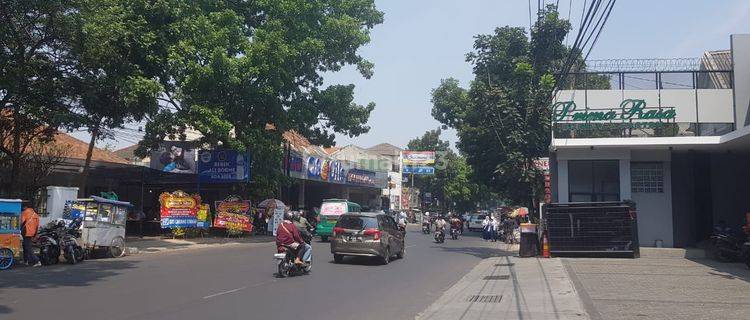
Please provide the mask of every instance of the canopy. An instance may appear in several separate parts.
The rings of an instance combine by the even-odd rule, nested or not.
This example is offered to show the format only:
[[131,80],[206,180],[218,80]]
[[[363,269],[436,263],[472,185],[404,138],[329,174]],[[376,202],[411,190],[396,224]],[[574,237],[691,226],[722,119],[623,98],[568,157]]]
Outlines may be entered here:
[[275,199],[268,199],[264,200],[258,204],[258,207],[267,208],[284,208],[285,206],[283,202],[279,200]]
[[508,216],[513,217],[520,217],[527,216],[528,214],[528,209],[525,207],[521,207],[514,209],[510,215]]
[[115,205],[129,207],[133,207],[132,203],[122,201],[112,200],[96,196],[91,196],[91,197],[95,202],[112,204]]

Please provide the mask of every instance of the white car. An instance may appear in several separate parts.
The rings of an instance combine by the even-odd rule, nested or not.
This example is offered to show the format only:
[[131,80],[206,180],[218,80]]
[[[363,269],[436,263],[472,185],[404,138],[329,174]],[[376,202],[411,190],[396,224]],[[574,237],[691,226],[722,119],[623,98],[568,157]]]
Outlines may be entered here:
[[468,225],[468,229],[471,231],[479,231],[483,229],[482,223],[486,216],[487,215],[481,214],[477,215],[471,215],[469,216]]

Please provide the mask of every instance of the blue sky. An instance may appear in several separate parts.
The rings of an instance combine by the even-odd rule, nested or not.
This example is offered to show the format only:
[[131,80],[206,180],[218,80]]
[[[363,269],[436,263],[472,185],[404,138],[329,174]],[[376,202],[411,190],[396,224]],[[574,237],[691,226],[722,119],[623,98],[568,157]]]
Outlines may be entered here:
[[[456,77],[464,87],[472,77],[470,65],[465,62],[464,56],[471,48],[474,35],[490,33],[497,26],[529,26],[529,0],[376,0],[377,7],[385,13],[385,22],[372,31],[372,43],[360,49],[360,53],[375,64],[375,75],[369,80],[362,78],[354,68],[347,68],[337,73],[325,75],[327,84],[356,84],[355,101],[360,104],[375,102],[377,106],[368,123],[372,128],[368,134],[353,138],[339,135],[336,144],[341,146],[353,143],[367,148],[384,141],[403,147],[411,139],[440,126],[431,116],[430,91],[438,85],[441,78]],[[616,5],[599,41],[589,59],[699,57],[705,50],[729,49],[729,35],[733,33],[750,33],[750,0],[619,0]],[[584,0],[559,0],[561,16],[568,17],[568,4],[572,3],[571,18],[574,29],[578,27]],[[133,144],[122,139],[118,141],[105,141],[98,144],[119,148]],[[452,142],[456,141],[455,133],[449,131],[443,136]],[[87,133],[76,133],[77,137],[87,140]],[[537,1],[531,1],[535,7]]]
[[[355,83],[356,102],[362,104],[372,101],[377,104],[368,124],[373,128],[368,134],[353,138],[338,135],[337,145],[355,144],[367,147],[383,142],[404,146],[411,139],[440,126],[431,116],[430,92],[443,78],[452,77],[459,79],[464,87],[472,79],[471,66],[465,62],[464,55],[471,49],[474,35],[490,33],[497,26],[529,26],[528,0],[381,0],[376,2],[379,9],[385,13],[385,22],[373,30],[371,43],[359,52],[375,64],[375,74],[370,80],[364,79],[352,68],[327,76],[327,83]],[[729,35],[733,33],[750,33],[750,1],[698,0],[620,0],[616,4],[604,31],[588,59],[699,57],[705,50],[729,49]],[[571,15],[573,27],[578,28],[584,0],[573,0]],[[567,18],[570,0],[559,0],[561,15]],[[452,142],[456,141],[455,133],[447,131],[444,137]],[[537,1],[531,1],[534,8]]]

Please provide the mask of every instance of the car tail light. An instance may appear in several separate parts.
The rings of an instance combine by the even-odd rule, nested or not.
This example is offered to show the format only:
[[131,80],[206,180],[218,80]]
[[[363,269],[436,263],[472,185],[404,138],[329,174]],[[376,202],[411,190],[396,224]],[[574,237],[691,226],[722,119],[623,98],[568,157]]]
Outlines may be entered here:
[[381,231],[377,229],[367,229],[362,233],[366,236],[373,236],[373,240],[380,240],[381,236]]
[[340,234],[343,234],[344,232],[344,228],[338,227],[334,227],[333,230],[333,235],[334,237]]

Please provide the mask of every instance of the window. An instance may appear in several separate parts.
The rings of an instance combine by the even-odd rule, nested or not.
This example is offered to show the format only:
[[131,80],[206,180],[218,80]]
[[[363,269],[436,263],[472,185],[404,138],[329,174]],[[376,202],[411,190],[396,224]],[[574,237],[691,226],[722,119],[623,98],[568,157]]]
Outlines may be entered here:
[[99,212],[98,221],[107,223],[111,222],[111,218],[113,214],[113,206],[109,204],[101,204],[99,208]]
[[659,162],[633,162],[631,165],[631,191],[634,193],[664,193],[664,176],[663,163]]
[[620,201],[619,178],[619,160],[577,160],[568,162],[569,202]]

